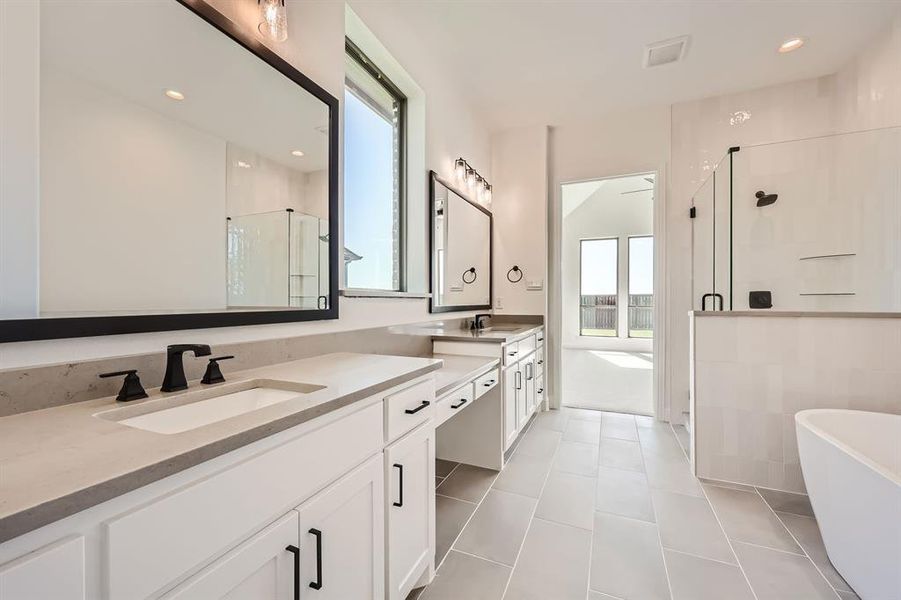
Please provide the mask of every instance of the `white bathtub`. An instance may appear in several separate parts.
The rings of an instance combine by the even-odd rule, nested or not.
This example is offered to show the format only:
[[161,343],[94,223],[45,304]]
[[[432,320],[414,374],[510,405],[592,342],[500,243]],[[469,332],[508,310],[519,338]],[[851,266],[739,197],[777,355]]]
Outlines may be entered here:
[[834,409],[817,409],[798,412],[795,417],[801,465],[804,479],[829,557],[834,566],[863,600],[901,600],[901,415]]

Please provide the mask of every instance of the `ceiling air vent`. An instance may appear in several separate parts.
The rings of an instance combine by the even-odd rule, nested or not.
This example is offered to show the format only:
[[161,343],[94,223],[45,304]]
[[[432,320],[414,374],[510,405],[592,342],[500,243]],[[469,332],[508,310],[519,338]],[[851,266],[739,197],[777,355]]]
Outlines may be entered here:
[[687,49],[689,40],[689,36],[682,36],[680,37],[649,44],[645,49],[643,64],[644,68],[655,67],[680,61],[685,56]]

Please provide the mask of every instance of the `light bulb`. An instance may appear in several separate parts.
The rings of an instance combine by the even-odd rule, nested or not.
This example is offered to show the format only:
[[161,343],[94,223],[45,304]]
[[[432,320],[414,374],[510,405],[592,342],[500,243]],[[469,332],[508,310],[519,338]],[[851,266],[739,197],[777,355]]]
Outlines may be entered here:
[[466,174],[466,166],[465,162],[462,158],[458,158],[455,162],[455,175],[458,181],[463,181]]
[[474,170],[470,168],[467,171],[466,179],[466,183],[469,188],[474,188],[476,181],[476,174]]
[[274,41],[281,42],[287,40],[287,20],[285,2],[284,0],[258,0],[260,19],[258,28],[261,34]]

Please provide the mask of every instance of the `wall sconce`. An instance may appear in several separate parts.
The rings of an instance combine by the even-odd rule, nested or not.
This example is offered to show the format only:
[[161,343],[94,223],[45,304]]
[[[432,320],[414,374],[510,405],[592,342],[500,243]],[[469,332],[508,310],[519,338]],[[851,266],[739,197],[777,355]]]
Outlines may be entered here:
[[465,185],[472,192],[476,195],[476,200],[485,205],[490,205],[492,200],[492,187],[466,160],[461,157],[456,160],[454,171],[456,179],[460,185]]
[[258,0],[259,16],[259,23],[258,28],[261,34],[270,39],[277,42],[283,42],[288,38],[286,9],[285,0]]

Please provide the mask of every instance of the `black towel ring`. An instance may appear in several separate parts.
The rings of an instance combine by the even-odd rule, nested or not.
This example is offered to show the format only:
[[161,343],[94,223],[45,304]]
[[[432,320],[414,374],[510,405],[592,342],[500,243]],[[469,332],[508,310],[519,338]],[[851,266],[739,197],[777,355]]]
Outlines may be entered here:
[[[471,284],[475,282],[477,278],[477,275],[475,267],[471,267],[471,268],[463,272],[462,279],[465,284]],[[467,274],[471,274],[471,279],[467,279]]]
[[[523,276],[523,272],[518,266],[514,265],[507,273],[507,279],[512,283],[517,283],[522,280]],[[518,278],[511,277],[511,273],[515,275],[518,273]]]

